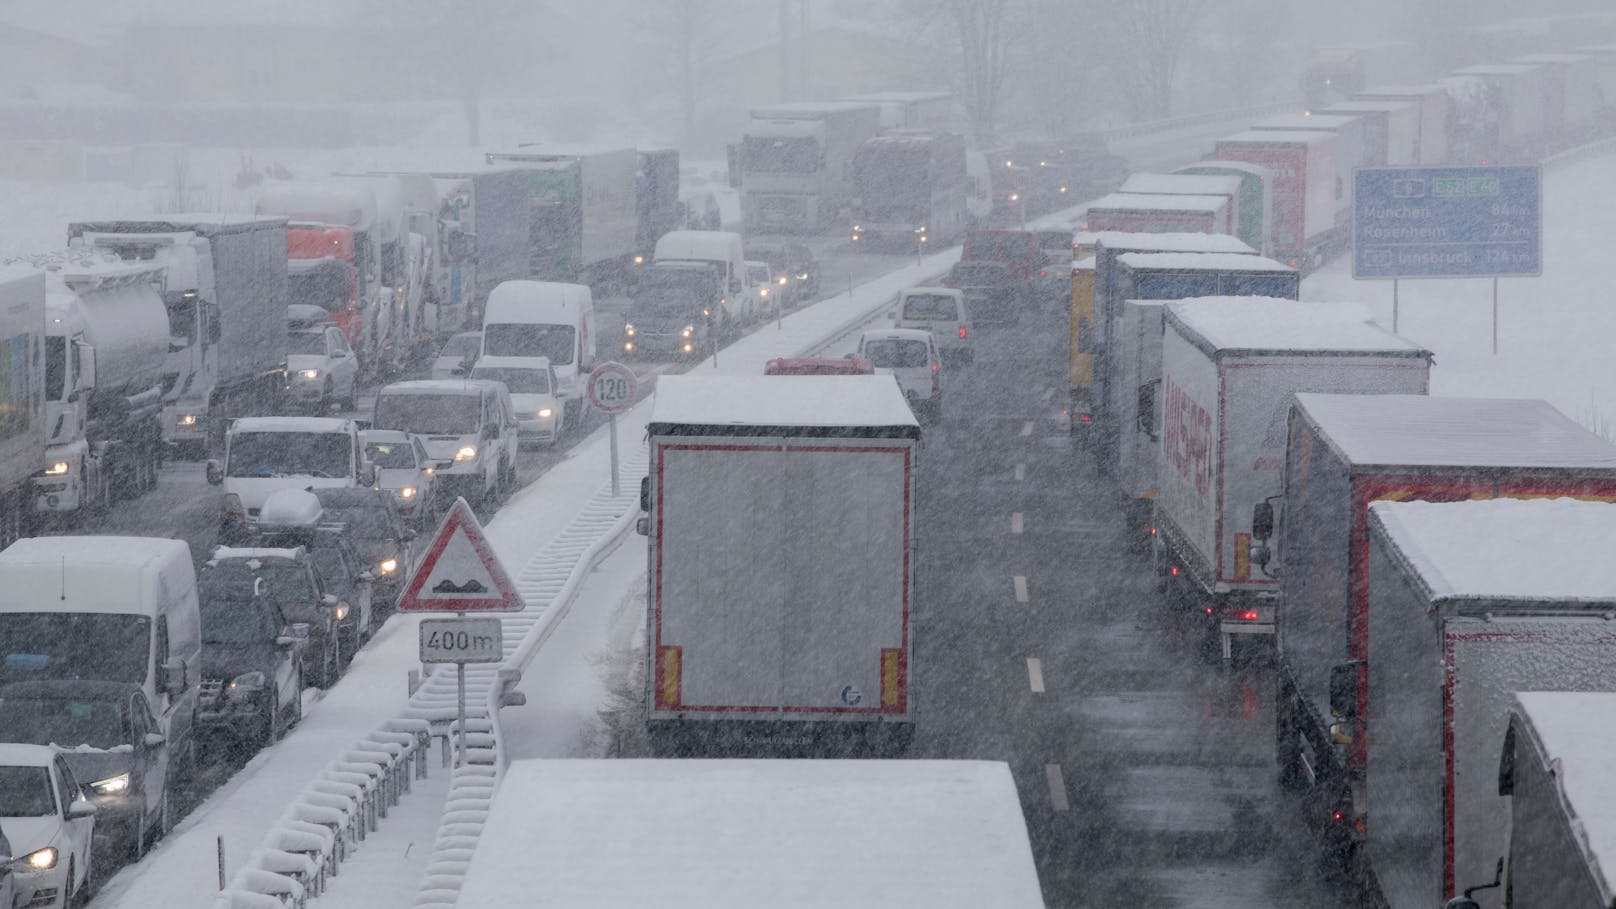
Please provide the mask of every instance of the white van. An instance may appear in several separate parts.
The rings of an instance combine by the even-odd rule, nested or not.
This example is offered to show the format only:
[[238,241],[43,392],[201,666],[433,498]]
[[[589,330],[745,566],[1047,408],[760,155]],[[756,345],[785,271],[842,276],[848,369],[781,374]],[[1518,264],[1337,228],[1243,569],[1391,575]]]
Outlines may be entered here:
[[256,417],[236,419],[228,429],[224,462],[210,460],[206,466],[208,483],[223,486],[224,502],[221,511],[220,537],[226,544],[243,542],[267,496],[279,490],[290,488],[370,486],[374,481],[373,470],[363,457],[357,424],[350,419],[315,417]]
[[889,317],[893,319],[895,328],[930,330],[941,355],[967,362],[973,358],[972,344],[974,339],[962,290],[942,287],[914,287],[900,291],[896,307]]
[[564,426],[576,426],[586,411],[585,382],[596,363],[596,335],[591,290],[585,285],[523,280],[502,282],[490,292],[485,308],[481,357],[547,359],[557,378],[556,396],[562,401]]
[[746,264],[740,235],[734,232],[681,230],[666,233],[656,243],[653,262],[704,262],[718,265],[724,276],[726,295],[723,302],[734,324],[743,325],[754,321],[759,311],[758,296],[748,282]]
[[935,341],[930,331],[923,329],[867,329],[859,338],[855,356],[871,362],[877,374],[893,374],[918,419],[940,419],[942,414],[942,389],[940,379],[940,358]]
[[182,540],[109,536],[51,536],[21,539],[0,553],[0,684],[39,680],[90,680],[138,684],[146,696],[167,744],[167,755],[188,772],[194,765],[194,724],[200,684],[200,615],[196,578],[188,545]]

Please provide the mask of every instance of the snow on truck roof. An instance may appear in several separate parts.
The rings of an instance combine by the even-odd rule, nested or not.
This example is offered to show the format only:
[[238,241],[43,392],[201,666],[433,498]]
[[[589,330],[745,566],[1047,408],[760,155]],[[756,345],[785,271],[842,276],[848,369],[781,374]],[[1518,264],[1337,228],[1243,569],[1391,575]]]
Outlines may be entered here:
[[1212,269],[1216,270],[1294,273],[1294,268],[1269,258],[1255,255],[1235,253],[1169,252],[1129,252],[1119,256],[1118,261],[1134,269]]
[[458,903],[461,909],[492,909],[518,905],[574,906],[693,905],[716,908],[769,906],[1042,907],[1043,902],[1020,804],[1006,764],[983,761],[625,759],[621,760],[519,760],[510,764],[466,875]]
[[892,375],[852,376],[711,376],[663,375],[657,381],[651,422],[654,433],[656,424],[684,424],[708,426],[849,427],[895,427],[918,430],[918,423]]
[[1106,210],[1192,211],[1205,212],[1215,212],[1227,205],[1227,199],[1218,196],[1204,195],[1166,195],[1116,192],[1103,197],[1089,204],[1086,209],[1090,212]]
[[1608,785],[1616,775],[1616,692],[1516,692],[1517,713],[1545,759],[1556,762],[1553,773],[1572,833],[1586,858],[1607,906],[1616,893],[1616,798]]
[[1210,353],[1294,352],[1403,355],[1413,358],[1429,358],[1430,352],[1374,323],[1366,307],[1353,303],[1325,303],[1253,296],[1190,298],[1169,303],[1167,319],[1188,339]]
[[1273,145],[1286,146],[1299,144],[1308,145],[1316,145],[1334,141],[1338,135],[1333,131],[1314,129],[1252,129],[1221,138],[1216,143],[1219,147],[1225,144],[1246,145]]
[[1357,467],[1459,468],[1510,468],[1616,476],[1616,447],[1580,426],[1545,401],[1532,399],[1466,398],[1413,395],[1336,395],[1297,393],[1296,409],[1315,425],[1338,454]]
[[1616,560],[1596,557],[1595,548],[1616,537],[1616,504],[1565,498],[1525,500],[1504,498],[1440,503],[1416,501],[1371,503],[1370,526],[1400,555],[1431,599],[1513,600],[1527,602],[1572,601],[1616,605]]
[[1231,235],[1188,232],[1148,233],[1124,231],[1079,231],[1074,234],[1074,247],[1089,249],[1100,246],[1112,251],[1178,252],[1235,253],[1252,254],[1256,251],[1243,241]]

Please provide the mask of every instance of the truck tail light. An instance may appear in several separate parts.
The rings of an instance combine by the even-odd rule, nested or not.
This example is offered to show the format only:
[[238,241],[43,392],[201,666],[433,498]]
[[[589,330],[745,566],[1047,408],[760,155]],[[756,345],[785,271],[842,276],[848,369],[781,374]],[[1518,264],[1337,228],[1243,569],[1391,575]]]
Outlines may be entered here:
[[1228,617],[1241,621],[1257,621],[1259,618],[1259,613],[1253,609],[1246,609],[1244,610],[1236,610],[1230,613]]
[[677,646],[663,646],[658,648],[658,657],[655,668],[656,676],[655,696],[658,708],[677,708],[681,701],[681,676],[682,648]]

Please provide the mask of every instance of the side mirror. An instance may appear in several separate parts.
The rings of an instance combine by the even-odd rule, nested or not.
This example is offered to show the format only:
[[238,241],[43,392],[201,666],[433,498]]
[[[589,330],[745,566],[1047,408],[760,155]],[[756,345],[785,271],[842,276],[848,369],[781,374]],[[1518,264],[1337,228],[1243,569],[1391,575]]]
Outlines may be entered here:
[[1253,539],[1265,541],[1273,536],[1275,517],[1273,505],[1268,502],[1260,502],[1253,507],[1252,524],[1252,535]]
[[296,638],[289,634],[281,634],[275,638],[275,646],[279,649],[285,650],[293,648],[299,642]]
[[211,485],[221,485],[224,479],[222,464],[217,460],[211,459],[206,462],[205,470],[207,483]]
[[649,536],[650,525],[650,521],[648,517],[642,516],[636,519],[635,530],[638,535],[645,536]]
[[146,734],[142,740],[144,746],[148,748],[154,748],[159,747],[166,743],[166,737],[160,733],[152,732]]
[[163,692],[172,696],[180,694],[188,687],[188,682],[186,668],[184,662],[179,659],[171,659],[160,667],[159,674],[159,687]]
[[95,346],[77,342],[76,346],[80,353],[80,371],[78,387],[87,389],[94,388],[96,384],[96,367]]
[[67,819],[73,820],[93,817],[96,813],[96,808],[89,800],[81,797],[70,803],[66,812]]
[[642,512],[650,512],[650,483],[649,476],[641,477],[639,495],[639,507]]
[[1329,703],[1332,714],[1339,719],[1356,717],[1359,683],[1364,667],[1363,660],[1332,665],[1329,680]]

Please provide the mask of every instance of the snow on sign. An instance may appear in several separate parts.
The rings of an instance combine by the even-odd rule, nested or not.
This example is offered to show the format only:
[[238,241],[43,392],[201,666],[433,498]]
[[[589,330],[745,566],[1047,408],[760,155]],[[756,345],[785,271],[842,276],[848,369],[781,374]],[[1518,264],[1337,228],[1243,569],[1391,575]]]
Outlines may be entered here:
[[482,529],[464,498],[457,500],[445,517],[430,545],[408,581],[396,607],[401,612],[440,611],[461,612],[484,611],[515,611],[523,608],[523,601],[484,537]]
[[587,394],[592,404],[600,411],[613,415],[625,412],[633,405],[637,389],[637,379],[630,367],[614,362],[599,364],[589,375],[587,383]]

